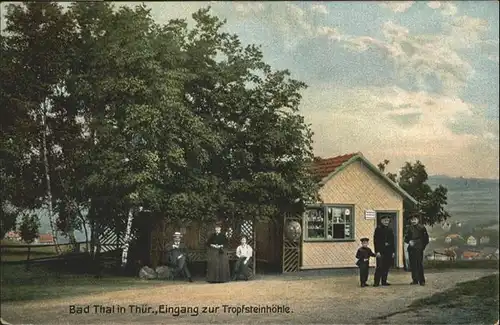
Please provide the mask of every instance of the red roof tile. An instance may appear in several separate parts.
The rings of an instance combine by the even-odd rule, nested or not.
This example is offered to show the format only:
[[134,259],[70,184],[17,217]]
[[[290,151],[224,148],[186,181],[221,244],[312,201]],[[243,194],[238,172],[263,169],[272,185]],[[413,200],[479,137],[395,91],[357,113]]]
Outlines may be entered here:
[[40,243],[52,243],[54,240],[52,234],[40,234],[38,239]]
[[315,178],[322,179],[332,173],[340,167],[346,162],[353,157],[360,153],[352,153],[330,158],[322,159],[324,158],[315,158],[312,168],[312,173]]

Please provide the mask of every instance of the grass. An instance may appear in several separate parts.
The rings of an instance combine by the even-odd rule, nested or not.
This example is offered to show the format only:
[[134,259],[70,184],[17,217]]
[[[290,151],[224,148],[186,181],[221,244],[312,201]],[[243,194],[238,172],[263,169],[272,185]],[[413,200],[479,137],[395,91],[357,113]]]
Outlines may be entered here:
[[424,266],[425,269],[436,269],[438,270],[445,269],[499,269],[499,260],[458,260],[453,262],[447,261],[425,261]]
[[33,265],[30,271],[26,271],[23,265],[2,265],[1,272],[1,284],[2,288],[0,296],[2,302],[13,301],[18,301],[39,300],[64,297],[69,297],[114,291],[127,290],[132,288],[151,287],[159,285],[157,281],[143,281],[137,278],[117,277],[119,276],[111,277],[96,278],[92,275],[55,274],[42,265]]
[[414,301],[409,307],[416,309],[429,307],[432,308],[446,309],[453,308],[464,309],[463,316],[474,323],[494,324],[498,319],[498,313],[499,293],[498,289],[499,281],[499,274],[494,274],[471,281],[459,283],[453,288],[449,290],[435,294],[429,297]]

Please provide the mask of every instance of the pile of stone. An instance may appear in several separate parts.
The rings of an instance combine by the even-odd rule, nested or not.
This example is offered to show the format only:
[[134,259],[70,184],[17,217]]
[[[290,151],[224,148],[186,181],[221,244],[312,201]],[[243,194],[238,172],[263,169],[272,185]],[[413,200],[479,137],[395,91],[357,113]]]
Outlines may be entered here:
[[171,269],[167,266],[159,266],[155,268],[157,269],[153,269],[147,266],[143,266],[139,272],[139,278],[147,280],[158,279],[172,279],[173,277],[173,273]]

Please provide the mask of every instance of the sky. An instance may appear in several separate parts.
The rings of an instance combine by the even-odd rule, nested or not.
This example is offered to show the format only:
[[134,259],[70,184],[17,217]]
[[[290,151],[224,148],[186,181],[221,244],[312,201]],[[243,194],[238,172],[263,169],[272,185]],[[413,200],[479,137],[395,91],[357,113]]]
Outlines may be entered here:
[[[289,69],[294,78],[306,82],[308,87],[303,93],[301,111],[314,132],[314,154],[325,158],[359,151],[375,164],[386,159],[390,160],[389,170],[395,172],[406,162],[419,160],[426,166],[428,174],[499,179],[499,1],[428,2],[424,1],[390,2],[256,2],[145,2],[158,23],[164,23],[173,18],[190,18],[191,14],[202,7],[211,6],[212,13],[227,20],[226,31],[237,34],[243,42],[261,45],[265,61],[276,69]],[[128,2],[120,5],[136,6],[141,2]]]

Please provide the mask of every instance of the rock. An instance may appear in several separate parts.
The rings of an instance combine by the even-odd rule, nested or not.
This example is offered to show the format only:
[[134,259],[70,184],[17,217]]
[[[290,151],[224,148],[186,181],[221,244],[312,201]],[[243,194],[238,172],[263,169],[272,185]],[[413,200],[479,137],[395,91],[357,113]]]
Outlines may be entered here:
[[139,272],[139,278],[148,280],[155,279],[156,279],[158,275],[157,274],[153,269],[147,266],[144,266]]
[[159,279],[172,279],[173,277],[173,273],[171,269],[167,266],[158,266],[155,271],[156,271],[157,277]]

